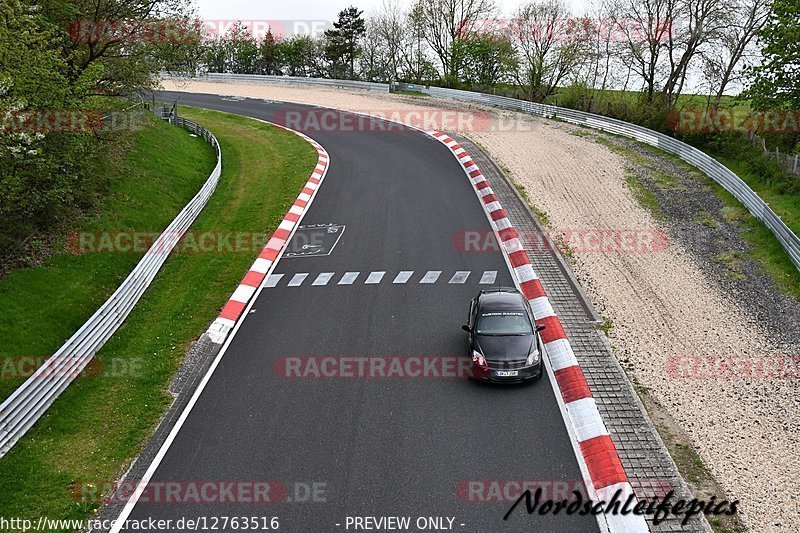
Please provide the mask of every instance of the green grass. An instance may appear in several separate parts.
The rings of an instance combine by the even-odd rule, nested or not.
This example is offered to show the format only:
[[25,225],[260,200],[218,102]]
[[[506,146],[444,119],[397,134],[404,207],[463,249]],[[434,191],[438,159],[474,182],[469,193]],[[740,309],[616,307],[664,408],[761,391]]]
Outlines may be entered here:
[[[514,186],[536,217],[541,226],[545,227],[545,228],[550,226],[550,221],[547,213],[535,206],[532,202],[525,187],[513,181]],[[510,173],[507,169],[503,168],[504,171],[508,176]]]
[[625,179],[626,183],[641,205],[651,213],[654,218],[661,218],[661,214],[659,201],[654,193],[640,182],[633,174],[626,174]]
[[726,267],[729,275],[735,279],[742,281],[746,280],[746,277],[743,272],[741,264],[742,256],[740,253],[728,250],[721,252],[714,257],[714,261],[721,264]]
[[[722,200],[725,205],[719,211],[719,216],[728,222],[740,228],[743,239],[752,246],[746,254],[757,263],[761,272],[773,279],[781,290],[800,301],[800,273],[774,234],[759,221],[731,194],[709,178],[705,178],[708,184]],[[741,257],[718,257],[719,261],[728,265],[735,277],[739,270],[735,265]],[[790,215],[783,220],[796,232],[797,219]],[[766,201],[777,211],[775,204],[768,200]],[[737,172],[741,178],[747,181],[743,175]]]
[[[781,184],[777,182],[769,182],[754,174],[749,169],[745,162],[728,157],[724,157],[711,153],[712,156],[735,173],[763,199],[794,233],[800,234],[800,193],[785,193],[781,191]],[[800,181],[800,175],[794,178]]]
[[[96,505],[77,502],[71,491],[84,483],[106,484],[118,478],[149,436],[172,399],[166,389],[190,343],[198,337],[216,315],[258,252],[181,254],[171,256],[126,323],[98,354],[106,369],[123,361],[136,370],[120,377],[107,373],[76,380],[37,424],[0,463],[0,516],[85,518],[93,513]],[[223,171],[220,183],[192,230],[245,231],[270,232],[277,226],[316,164],[316,153],[310,145],[291,133],[243,117],[183,107],[182,115],[202,123],[218,137],[223,151]],[[44,321],[30,324],[27,333],[18,336],[38,345],[34,333],[57,325]],[[27,287],[33,296],[59,282],[48,278],[46,283]],[[49,312],[50,320],[77,322],[64,314],[59,317]],[[42,306],[66,305],[46,299]],[[88,264],[99,257],[82,257]],[[204,180],[210,168],[201,169]],[[71,269],[59,271],[70,276]],[[165,146],[161,136],[157,146]],[[175,152],[172,157],[185,157]]]
[[422,98],[428,98],[431,96],[428,94],[417,91],[405,90],[396,90],[398,91],[393,91],[393,94],[398,94]]
[[[715,215],[741,229],[742,239],[752,247],[747,253],[758,265],[762,273],[772,278],[781,290],[800,301],[800,273],[773,233],[754,217],[749,212],[735,197],[699,170],[674,155],[657,148],[642,144],[648,151],[668,158],[676,164],[692,172],[697,179],[707,184],[726,205],[716,213],[705,212],[699,213],[698,223],[708,227],[716,227]],[[751,172],[745,162],[710,154],[734,172],[754,190],[782,219],[793,232],[800,233],[800,194],[781,193],[779,183],[770,183]],[[685,187],[675,183],[674,177],[661,172],[650,159],[603,137],[594,137],[596,141],[607,146],[610,150],[627,158],[630,163],[647,168],[654,176],[654,180],[662,189],[673,189],[678,195]],[[625,177],[627,183],[642,205],[657,218],[661,216],[657,197],[631,174]],[[728,266],[732,276],[738,279],[743,275],[738,265],[742,257],[722,254],[717,261]]]
[[[127,253],[75,255],[66,251],[66,238],[55,245],[62,250],[40,266],[15,271],[0,280],[0,308],[5,309],[0,319],[0,357],[28,356],[45,357],[57,350],[111,294],[140,259],[142,254]],[[214,149],[200,139],[192,137],[186,132],[151,117],[146,127],[136,133],[134,145],[121,164],[119,174],[111,177],[110,191],[101,210],[94,217],[80,221],[74,230],[78,232],[117,230],[156,231],[165,227],[202,186],[215,163]],[[0,398],[6,398],[23,380],[10,378],[14,373],[5,372],[0,380]]]
[[[800,300],[800,273],[773,233],[750,213],[734,196],[699,170],[674,155],[646,145],[647,150],[664,155],[677,164],[693,172],[697,179],[705,182],[725,204],[718,214],[725,221],[740,228],[743,240],[752,246],[747,255],[757,263],[762,273],[772,278],[784,292]],[[782,191],[781,183],[777,181],[771,182],[751,171],[747,161],[706,152],[735,173],[763,199],[794,233],[800,234],[800,193],[787,193]],[[720,262],[733,265],[732,274],[735,278],[741,276],[741,270],[734,266],[743,258],[736,256],[719,257]],[[703,213],[707,217],[713,218],[714,213]]]
[[[600,102],[624,102],[634,105],[642,103],[645,97],[645,93],[638,91],[611,90],[591,89],[588,94],[593,94],[594,98]],[[699,94],[690,94],[684,93],[679,96],[676,106],[677,109],[686,108],[705,108],[707,104],[707,96]],[[750,102],[746,100],[736,98],[735,96],[723,95],[720,104],[720,108],[728,108],[750,110]],[[558,89],[556,95],[559,97],[569,94],[571,87],[563,87]],[[662,97],[661,93],[657,92],[654,96],[654,100],[658,100]],[[556,103],[556,96],[552,96],[550,103]]]
[[[672,186],[675,179],[660,172],[656,164],[650,159],[629,148],[616,143],[606,138],[597,136],[594,140],[607,147],[613,152],[622,156],[626,159],[629,165],[635,165],[639,167],[646,168],[654,178],[663,186]],[[627,185],[641,205],[651,213],[654,218],[661,218],[661,214],[659,201],[655,194],[642,183],[629,169],[626,173],[625,180]]]
[[697,224],[708,227],[714,229],[718,228],[719,224],[717,220],[705,209],[701,209],[698,213],[698,217],[695,220]]
[[596,329],[602,331],[605,335],[609,335],[614,326],[612,321],[608,317],[603,317],[603,321],[600,324],[596,325]]

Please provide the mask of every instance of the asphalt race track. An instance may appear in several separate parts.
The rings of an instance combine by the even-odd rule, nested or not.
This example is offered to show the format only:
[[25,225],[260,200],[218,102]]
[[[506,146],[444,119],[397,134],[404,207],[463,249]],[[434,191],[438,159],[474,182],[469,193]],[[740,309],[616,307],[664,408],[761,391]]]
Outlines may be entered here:
[[[302,225],[336,228],[336,236],[315,244],[299,231],[290,249],[321,252],[281,258],[268,288],[264,288],[150,482],[271,481],[289,496],[279,503],[138,503],[128,519],[237,516],[278,517],[281,531],[346,531],[347,516],[393,516],[422,517],[454,517],[452,530],[468,532],[525,531],[598,531],[594,517],[528,515],[521,506],[508,521],[501,520],[511,502],[468,502],[462,491],[467,481],[531,481],[558,487],[580,483],[582,476],[548,377],[528,385],[508,387],[486,386],[458,378],[410,378],[284,377],[277,371],[285,357],[350,356],[467,357],[467,339],[460,327],[466,320],[469,301],[497,272],[495,284],[513,285],[505,262],[500,252],[462,252],[453,240],[463,230],[490,230],[489,223],[461,167],[445,146],[421,133],[395,130],[383,132],[304,131],[328,149],[330,169]],[[286,111],[315,109],[294,104],[228,99],[219,96],[166,93],[163,100],[229,112],[269,120]],[[316,482],[316,499],[305,490]]]

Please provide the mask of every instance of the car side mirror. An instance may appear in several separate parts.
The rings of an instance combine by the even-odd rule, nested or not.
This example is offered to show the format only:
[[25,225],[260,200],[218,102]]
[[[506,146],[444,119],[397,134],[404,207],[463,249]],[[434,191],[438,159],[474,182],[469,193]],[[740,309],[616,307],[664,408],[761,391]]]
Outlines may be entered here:
[[537,324],[536,328],[536,332],[540,332],[547,328],[545,324]]
[[464,324],[466,325],[462,325],[462,330],[467,331],[465,332],[471,333],[472,331],[470,327],[471,326]]

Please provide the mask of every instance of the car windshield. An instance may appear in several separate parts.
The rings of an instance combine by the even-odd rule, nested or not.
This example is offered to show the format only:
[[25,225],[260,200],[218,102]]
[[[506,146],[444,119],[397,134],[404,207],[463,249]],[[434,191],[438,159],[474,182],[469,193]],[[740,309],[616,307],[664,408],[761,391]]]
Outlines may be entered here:
[[524,311],[505,311],[503,312],[484,312],[479,315],[475,332],[480,335],[523,335],[531,333],[531,327],[530,322]]

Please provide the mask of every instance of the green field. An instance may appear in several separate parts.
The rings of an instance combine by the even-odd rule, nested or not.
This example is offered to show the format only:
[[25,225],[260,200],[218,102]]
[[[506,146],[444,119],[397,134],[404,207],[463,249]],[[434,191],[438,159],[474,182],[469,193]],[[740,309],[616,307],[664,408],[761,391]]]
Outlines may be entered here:
[[[173,253],[124,325],[97,355],[104,369],[120,369],[76,379],[33,429],[0,462],[0,516],[17,517],[85,518],[91,516],[97,505],[81,503],[73,493],[85,483],[106,484],[118,478],[142,447],[172,399],[166,389],[188,347],[214,319],[258,252],[236,253]],[[181,115],[201,123],[216,135],[223,151],[223,171],[219,186],[191,230],[230,232],[272,232],[292,204],[316,163],[316,151],[305,141],[286,131],[247,118],[183,107]],[[41,267],[35,276],[24,271],[3,281],[4,291],[36,301],[23,308],[37,311],[27,321],[24,330],[16,333],[13,353],[49,354],[104,298],[90,297],[88,288],[83,302],[75,305],[72,292],[95,277],[86,271],[110,260],[103,254],[88,254]],[[140,178],[124,186],[119,196],[90,227],[104,229],[164,227],[206,178],[214,164],[209,150],[192,144],[200,141],[175,128],[160,124],[139,133],[142,140],[129,158],[133,169],[157,153],[162,154],[161,172],[148,174],[152,178],[171,181],[175,170],[162,166],[173,160],[193,161],[197,175],[173,209],[164,206],[139,219],[122,223],[126,211],[144,211],[152,198],[139,193]],[[111,290],[125,272],[116,270],[103,281]],[[115,259],[132,267],[137,257]],[[168,182],[159,194],[172,195]],[[181,138],[183,144],[170,144],[172,136]],[[53,287],[59,287],[59,298],[52,298]]]
[[[743,237],[752,247],[748,253],[756,261],[763,272],[771,277],[783,291],[800,301],[800,273],[773,233],[759,221],[753,217],[738,200],[716,183],[709,179],[709,184],[726,204],[725,216],[728,221],[741,227]],[[796,234],[800,234],[800,193],[781,193],[779,183],[769,182],[754,174],[743,161],[728,157],[716,156],[718,160],[734,172],[758,194],[788,226]]]

